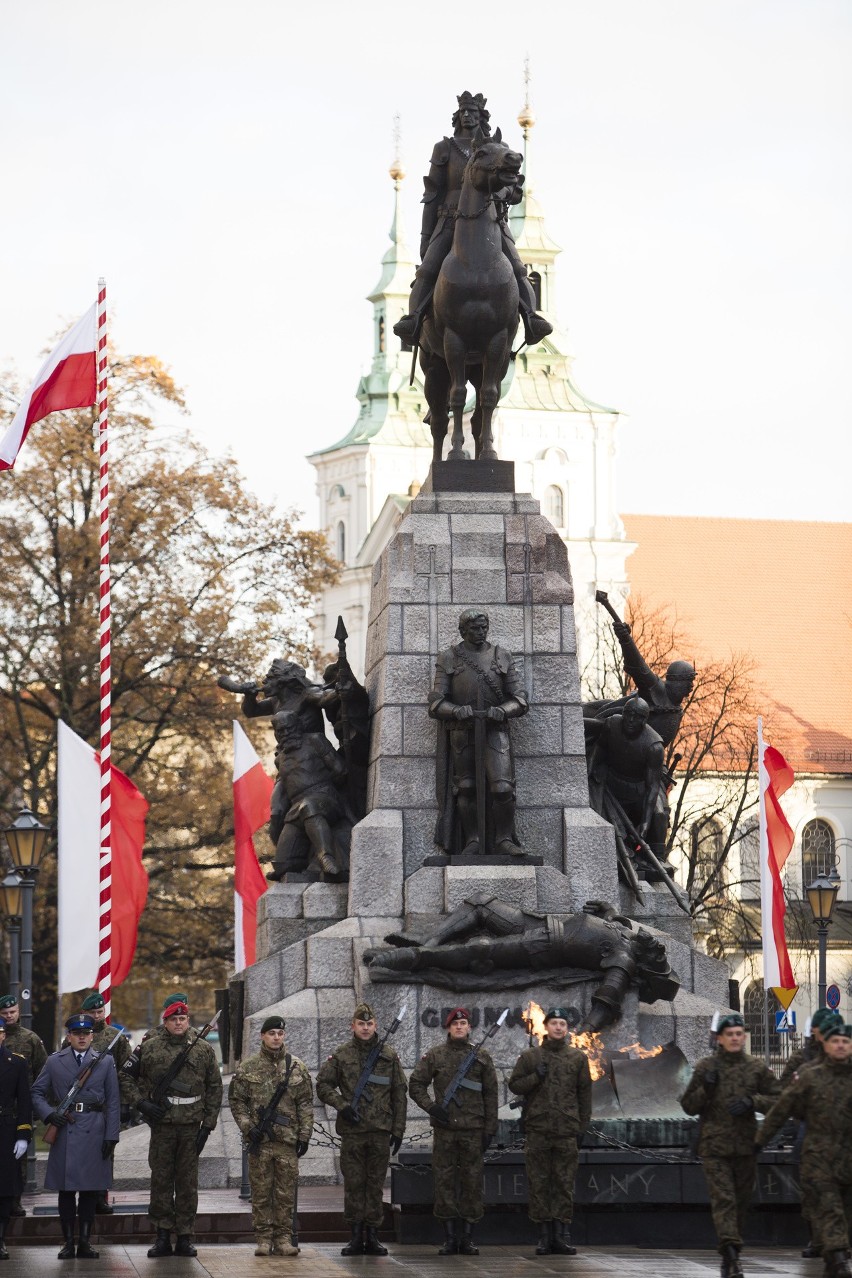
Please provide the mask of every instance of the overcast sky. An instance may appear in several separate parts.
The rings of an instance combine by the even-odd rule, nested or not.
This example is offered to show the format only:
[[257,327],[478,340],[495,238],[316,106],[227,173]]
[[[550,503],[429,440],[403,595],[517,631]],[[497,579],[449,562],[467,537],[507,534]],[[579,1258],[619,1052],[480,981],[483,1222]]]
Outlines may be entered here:
[[401,114],[408,238],[417,243],[422,173],[463,89],[483,92],[508,141],[519,146],[524,56],[532,60],[534,184],[562,253],[558,274],[559,320],[571,338],[577,383],[589,397],[625,412],[618,474],[622,511],[824,519],[849,519],[852,166],[852,6],[845,0],[540,0],[538,4],[352,1],[295,5],[286,0],[5,1],[0,10],[0,119],[4,188],[0,269],[0,366],[11,362],[28,381],[49,338],[91,305],[99,273],[107,277],[115,340],[125,352],[158,354],[187,391],[192,427],[216,453],[232,448],[256,491],[313,512],[314,473],[302,454],[342,437],[356,418],[355,387],[373,349],[370,303],[392,213],[392,117]]

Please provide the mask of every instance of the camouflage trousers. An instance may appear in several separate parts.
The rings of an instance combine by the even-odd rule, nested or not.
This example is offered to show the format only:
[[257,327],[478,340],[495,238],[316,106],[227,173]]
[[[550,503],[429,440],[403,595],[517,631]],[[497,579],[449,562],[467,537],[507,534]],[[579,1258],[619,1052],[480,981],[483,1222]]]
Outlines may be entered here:
[[191,1234],[198,1206],[198,1167],[199,1157],[195,1147],[199,1125],[193,1124],[156,1124],[151,1131],[149,1154],[149,1166],[151,1170],[150,1218],[156,1229],[175,1230],[178,1234]]
[[433,1145],[434,1215],[440,1219],[461,1219],[472,1222],[479,1220],[484,1215],[483,1196],[483,1161],[481,1149],[482,1133],[480,1129],[458,1130],[446,1130],[436,1127],[433,1131]]
[[529,1218],[536,1223],[552,1220],[570,1223],[573,1217],[574,1186],[579,1158],[579,1153],[574,1136],[555,1140],[546,1133],[527,1132],[525,1146],[525,1156],[529,1206]]
[[375,1131],[361,1134],[346,1133],[341,1139],[340,1168],[344,1183],[344,1217],[349,1222],[362,1221],[371,1226],[380,1227],[384,1216],[383,1190],[389,1162],[390,1149],[389,1142],[390,1134],[386,1131]]
[[702,1162],[709,1193],[712,1218],[717,1235],[720,1249],[728,1245],[741,1246],[745,1221],[754,1190],[756,1166],[756,1160],[753,1154],[727,1157],[703,1156]]
[[278,1244],[290,1240],[298,1177],[298,1164],[295,1146],[265,1142],[257,1154],[248,1156],[249,1178],[252,1197],[252,1222],[257,1240]]
[[802,1172],[803,1202],[807,1202],[810,1213],[811,1238],[823,1248],[823,1253],[849,1249],[852,1230],[852,1184],[839,1181],[826,1174],[829,1169],[828,1163],[820,1167],[809,1168]]

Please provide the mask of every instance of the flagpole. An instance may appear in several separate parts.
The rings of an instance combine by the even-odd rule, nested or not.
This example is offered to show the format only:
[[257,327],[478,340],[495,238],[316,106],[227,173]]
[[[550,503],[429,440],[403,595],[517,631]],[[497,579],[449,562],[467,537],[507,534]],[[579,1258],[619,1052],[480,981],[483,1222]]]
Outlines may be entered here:
[[97,327],[97,387],[99,475],[99,646],[100,668],[100,840],[99,875],[99,956],[98,989],[104,999],[107,1021],[111,1011],[111,632],[108,440],[108,389],[106,293],[105,278],[98,280]]

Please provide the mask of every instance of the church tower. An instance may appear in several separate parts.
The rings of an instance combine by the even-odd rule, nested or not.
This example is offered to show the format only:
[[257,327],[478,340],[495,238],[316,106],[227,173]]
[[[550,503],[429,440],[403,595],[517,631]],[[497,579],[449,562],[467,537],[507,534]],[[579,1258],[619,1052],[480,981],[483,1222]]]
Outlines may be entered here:
[[[615,481],[616,433],[622,415],[587,398],[574,384],[569,340],[559,328],[556,307],[556,261],[562,249],[548,234],[543,212],[534,192],[530,160],[530,136],[535,120],[528,97],[518,119],[524,135],[526,181],[523,201],[512,209],[510,223],[521,258],[527,266],[540,309],[554,326],[554,332],[533,348],[523,347],[510,367],[493,425],[498,456],[515,461],[517,492],[531,492],[567,544],[575,590],[581,676],[589,672],[596,648],[596,629],[603,622],[593,601],[596,588],[606,590],[618,607],[627,594],[626,556],[635,548],[628,542],[616,508]],[[308,457],[317,470],[321,525],[343,565],[340,582],[324,591],[314,618],[315,639],[322,653],[332,652],[337,615],[343,615],[350,637],[350,660],[357,673],[362,671],[373,563],[388,542],[410,498],[424,480],[431,461],[431,434],[422,421],[427,409],[419,374],[410,388],[411,352],[402,348],[391,327],[406,310],[415,266],[405,240],[399,212],[399,190],[404,174],[398,157],[390,170],[396,193],[390,246],[383,259],[381,279],[369,297],[374,309],[372,367],[356,391],[361,408],[355,425],[339,442]]]

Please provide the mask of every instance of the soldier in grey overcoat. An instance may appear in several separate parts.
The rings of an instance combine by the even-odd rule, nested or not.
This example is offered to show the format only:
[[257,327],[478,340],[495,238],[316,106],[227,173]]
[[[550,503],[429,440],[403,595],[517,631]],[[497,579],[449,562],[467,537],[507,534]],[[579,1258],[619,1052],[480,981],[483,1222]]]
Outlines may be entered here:
[[[44,1188],[58,1191],[60,1221],[65,1241],[59,1259],[72,1259],[75,1254],[75,1214],[79,1215],[80,1226],[76,1257],[96,1258],[98,1254],[90,1244],[98,1191],[105,1191],[112,1186],[112,1155],[120,1136],[120,1097],[115,1065],[111,1055],[95,1053],[92,1048],[94,1022],[90,1016],[77,1012],[65,1022],[70,1045],[51,1055],[32,1088],[33,1109],[36,1115],[59,1129],[49,1154]],[[68,1114],[57,1113],[58,1107],[83,1069],[94,1061],[94,1067]]]

